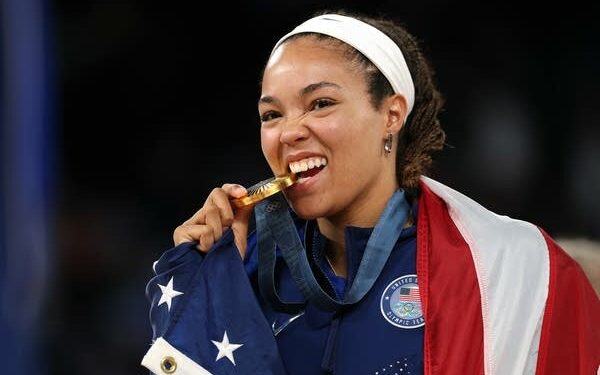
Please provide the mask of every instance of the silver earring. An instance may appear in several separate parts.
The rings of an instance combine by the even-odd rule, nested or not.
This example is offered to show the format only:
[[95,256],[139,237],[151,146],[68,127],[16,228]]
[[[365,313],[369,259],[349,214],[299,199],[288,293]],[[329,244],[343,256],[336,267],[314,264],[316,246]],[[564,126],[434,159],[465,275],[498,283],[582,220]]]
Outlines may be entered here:
[[393,137],[391,133],[388,133],[387,139],[386,140],[384,144],[384,150],[386,154],[387,154],[391,153],[392,149],[392,145]]

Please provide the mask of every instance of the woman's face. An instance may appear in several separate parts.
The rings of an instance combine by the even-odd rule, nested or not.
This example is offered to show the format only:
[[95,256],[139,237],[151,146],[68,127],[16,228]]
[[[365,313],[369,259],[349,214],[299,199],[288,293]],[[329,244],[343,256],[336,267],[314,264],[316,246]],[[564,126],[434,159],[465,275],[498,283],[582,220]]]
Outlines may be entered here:
[[342,47],[310,37],[305,37],[286,42],[276,50],[267,63],[263,77],[261,97],[259,101],[259,113],[261,117],[261,146],[267,161],[275,175],[281,175],[292,171],[298,174],[300,181],[286,190],[286,195],[294,211],[304,219],[340,215],[351,222],[353,215],[359,215],[367,207],[371,198],[388,191],[390,183],[395,184],[393,164],[383,154],[383,143],[387,134],[386,125],[388,121],[384,104],[379,112],[371,103],[363,72],[355,62],[353,66],[344,55]]

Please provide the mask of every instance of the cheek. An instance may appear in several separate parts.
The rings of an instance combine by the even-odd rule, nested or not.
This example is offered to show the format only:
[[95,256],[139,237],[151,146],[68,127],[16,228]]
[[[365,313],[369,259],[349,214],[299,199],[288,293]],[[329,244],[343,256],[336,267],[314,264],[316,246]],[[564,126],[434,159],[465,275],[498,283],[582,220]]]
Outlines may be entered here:
[[277,160],[278,151],[279,147],[279,137],[278,133],[275,129],[265,128],[261,128],[261,146],[263,154],[270,166],[273,167]]
[[363,121],[354,123],[342,131],[338,132],[336,137],[330,139],[335,139],[335,145],[338,149],[343,150],[343,154],[353,165],[357,166],[372,163],[372,159],[378,157],[380,153],[379,145],[382,144],[381,133],[374,118],[368,119],[360,119]]

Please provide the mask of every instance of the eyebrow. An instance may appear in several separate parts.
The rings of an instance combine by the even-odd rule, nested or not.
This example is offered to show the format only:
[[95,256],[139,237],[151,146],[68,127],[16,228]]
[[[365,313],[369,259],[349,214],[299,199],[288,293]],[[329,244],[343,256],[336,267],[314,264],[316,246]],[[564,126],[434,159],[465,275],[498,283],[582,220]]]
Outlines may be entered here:
[[[316,83],[310,84],[299,91],[299,97],[305,96],[321,88],[325,87],[329,87],[342,88],[339,85],[332,82],[325,81],[321,81]],[[272,96],[264,96],[259,99],[258,104],[262,103],[267,104],[278,102],[276,98]]]

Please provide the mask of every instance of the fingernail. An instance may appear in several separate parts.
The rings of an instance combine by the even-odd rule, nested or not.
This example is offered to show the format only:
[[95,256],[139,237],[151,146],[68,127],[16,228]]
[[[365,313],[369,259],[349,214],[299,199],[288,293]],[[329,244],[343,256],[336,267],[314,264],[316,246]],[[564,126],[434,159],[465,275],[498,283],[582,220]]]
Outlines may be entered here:
[[246,193],[246,189],[243,186],[239,185],[236,184],[234,187],[234,193],[237,195],[242,195]]

